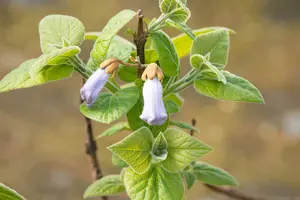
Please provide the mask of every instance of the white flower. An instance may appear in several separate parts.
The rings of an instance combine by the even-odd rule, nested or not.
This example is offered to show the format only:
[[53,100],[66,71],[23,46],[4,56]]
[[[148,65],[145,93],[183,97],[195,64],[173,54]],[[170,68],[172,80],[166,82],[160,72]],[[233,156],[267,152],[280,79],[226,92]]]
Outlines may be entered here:
[[93,73],[86,82],[83,86],[80,91],[80,94],[82,99],[88,107],[92,106],[93,104],[96,100],[99,95],[100,92],[103,88],[108,80],[109,76],[105,69],[99,69]]
[[144,84],[143,88],[144,106],[142,114],[140,116],[141,119],[151,125],[162,125],[166,120],[168,116],[165,109],[163,101],[163,90],[161,82],[155,77],[153,80],[148,79]]

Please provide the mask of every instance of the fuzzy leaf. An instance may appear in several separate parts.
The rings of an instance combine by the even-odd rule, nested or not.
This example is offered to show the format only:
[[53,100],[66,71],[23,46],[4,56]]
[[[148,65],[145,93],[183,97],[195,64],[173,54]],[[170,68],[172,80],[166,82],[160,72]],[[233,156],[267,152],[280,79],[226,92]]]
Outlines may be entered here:
[[73,70],[73,66],[64,64],[53,66],[47,66],[42,69],[36,79],[32,79],[29,73],[29,72],[34,64],[38,59],[33,59],[26,61],[23,63],[17,68],[12,71],[3,78],[0,82],[0,92],[4,92],[16,89],[27,88],[44,84],[53,81],[62,79],[68,77],[72,74]]
[[181,107],[184,101],[183,97],[182,97],[177,93],[171,93],[171,94],[165,97],[164,96],[164,101],[166,101],[170,100],[174,102],[178,105],[179,109]]
[[165,74],[168,76],[177,76],[179,73],[179,59],[174,45],[169,37],[162,31],[158,31],[156,32],[151,34],[151,37],[155,45],[155,50],[156,48],[159,58],[159,60],[160,66]]
[[167,14],[169,15],[169,19],[175,22],[180,23],[185,22],[189,19],[191,15],[190,10],[186,7],[185,3],[187,2],[183,2],[180,0],[162,0],[160,4],[160,8],[162,13]]
[[165,100],[164,103],[167,113],[171,114],[174,113],[179,112],[180,110],[179,106],[173,101],[171,100]]
[[216,185],[226,185],[237,186],[238,184],[236,180],[227,172],[222,169],[216,167],[208,164],[206,163],[196,162],[193,168],[193,172],[196,176],[198,180],[203,182],[207,184]]
[[116,166],[120,167],[121,168],[127,167],[128,165],[128,164],[115,154],[112,154],[112,163]]
[[138,174],[129,168],[126,169],[124,175],[124,182],[128,195],[130,199],[139,200],[182,200],[184,193],[184,188],[182,180],[180,173],[170,173],[166,171],[162,168],[158,166],[152,166],[146,173],[142,174]]
[[225,67],[227,63],[229,51],[229,33],[227,29],[219,29],[214,31],[199,35],[194,42],[191,49],[191,55],[195,54],[199,54],[203,56],[210,55],[210,59],[208,60],[211,64],[219,66]]
[[120,176],[121,175],[110,175],[104,177],[99,180],[98,180],[93,183],[85,190],[84,195],[84,199],[92,197],[108,196],[112,196],[117,195],[125,191],[125,188]]
[[8,187],[1,183],[0,184],[0,199],[3,200],[25,200],[25,198],[19,194],[14,190]]
[[96,121],[109,124],[109,123],[118,119],[124,115],[135,105],[139,98],[139,93],[137,87],[133,86],[133,87],[124,88],[120,90],[113,94],[109,93],[102,92],[99,96],[95,103],[89,108],[83,103],[80,108],[81,113],[85,115],[87,117]]
[[197,179],[197,176],[192,172],[187,171],[183,171],[183,173],[187,186],[188,190],[189,188],[190,190],[195,183]]
[[[179,57],[182,58],[188,55],[189,55],[193,41],[189,36],[184,33],[172,38],[172,40],[175,46]],[[194,35],[197,36],[210,32],[221,29],[226,29],[228,30],[230,35],[235,35],[235,32],[232,30],[227,28],[221,27],[206,27],[208,28],[204,28],[198,29],[193,31]]]
[[199,79],[194,81],[194,88],[195,88],[197,92],[206,96],[216,99],[225,100],[238,101],[251,102],[264,103],[264,99],[259,91],[255,86],[245,79],[241,77],[239,77],[226,71],[222,71],[222,72],[225,77],[228,83],[224,84],[215,80],[211,80]]
[[159,162],[164,160],[166,159],[168,154],[167,149],[168,145],[166,140],[162,132],[160,132],[160,133],[156,138],[152,147],[151,156],[152,154],[153,159],[155,162]]
[[65,47],[64,43],[67,42],[69,46],[80,46],[84,39],[85,29],[82,23],[77,19],[73,17],[64,15],[49,15],[42,19],[39,25],[40,41],[41,48],[43,53],[49,53],[57,49]]
[[129,10],[123,10],[111,18],[103,29],[101,33],[95,43],[90,55],[94,63],[94,65],[99,66],[100,63],[105,59],[111,42],[114,37],[132,18],[136,16],[136,12]]
[[168,145],[168,155],[167,159],[162,162],[163,167],[168,171],[173,172],[177,172],[181,170],[188,165],[193,161],[212,150],[212,148],[203,143],[197,139],[184,132],[180,130],[174,129],[167,129],[164,133],[164,135],[167,141]]
[[[31,78],[35,80],[40,79],[47,77],[47,74],[45,77],[41,72],[45,70],[46,67],[48,72],[52,71],[52,68],[56,69],[60,65],[71,65],[69,64],[68,64],[68,60],[72,57],[80,53],[80,47],[71,46],[69,47],[65,47],[61,49],[57,49],[48,54],[44,54],[37,59],[30,69],[30,74]],[[70,68],[69,67],[68,72],[70,72]],[[60,69],[63,71],[66,69]],[[54,73],[53,76],[55,76]]]
[[196,38],[196,37],[193,32],[194,31],[185,24],[187,23],[177,23],[171,20],[167,20],[166,23],[166,25],[177,29],[183,32],[187,35],[192,39],[195,40]]
[[151,156],[150,152],[152,148],[153,138],[151,131],[146,127],[142,127],[125,138],[121,141],[108,147],[109,150],[118,156],[128,164],[135,172],[140,174],[144,173],[147,169],[149,169],[151,162]]

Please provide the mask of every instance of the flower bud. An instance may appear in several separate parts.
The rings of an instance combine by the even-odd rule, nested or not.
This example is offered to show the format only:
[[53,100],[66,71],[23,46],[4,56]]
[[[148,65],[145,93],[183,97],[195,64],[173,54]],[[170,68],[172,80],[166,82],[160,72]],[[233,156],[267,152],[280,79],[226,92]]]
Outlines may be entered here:
[[82,100],[85,102],[88,107],[92,106],[93,104],[96,100],[99,95],[100,92],[103,88],[108,80],[110,74],[114,74],[117,70],[119,65],[117,59],[112,58],[106,60],[100,64],[100,69],[96,70],[89,78],[81,89],[80,92]]
[[154,76],[153,80],[149,79],[145,81],[143,88],[144,106],[142,114],[140,116],[141,119],[151,125],[162,125],[166,120],[168,116],[165,109],[163,101],[163,90],[161,82],[155,77]]
[[141,78],[142,78],[142,80],[146,81],[148,79],[153,80],[156,76],[160,82],[163,78],[163,73],[159,67],[156,63],[152,63],[148,65],[144,71]]

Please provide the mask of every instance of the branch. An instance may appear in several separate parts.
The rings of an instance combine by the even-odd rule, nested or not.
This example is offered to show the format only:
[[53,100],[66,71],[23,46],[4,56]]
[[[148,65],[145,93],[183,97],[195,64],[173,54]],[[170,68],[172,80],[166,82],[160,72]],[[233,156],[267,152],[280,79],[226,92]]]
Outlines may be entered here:
[[[85,150],[89,161],[91,166],[92,172],[92,177],[94,181],[95,181],[102,178],[103,176],[103,174],[100,166],[98,161],[97,154],[97,144],[94,139],[92,123],[90,119],[86,117],[83,118],[85,118],[86,128],[86,133]],[[104,200],[108,200],[108,197],[104,196],[102,196],[101,199]],[[83,84],[85,83],[85,79],[83,79]],[[80,98],[80,102],[83,103],[83,102]]]
[[[134,43],[136,44],[137,50],[137,56],[139,59],[141,64],[145,64],[145,53],[144,55],[145,45],[147,40],[148,34],[145,30],[144,27],[144,23],[143,18],[144,18],[142,10],[141,9],[137,11],[138,23],[137,33],[134,36]],[[137,68],[137,77],[140,78],[144,70],[144,67],[141,65],[140,64]]]
[[230,188],[214,186],[208,184],[204,184],[207,188],[217,193],[223,194],[224,195],[228,197],[234,198],[240,200],[267,200],[267,199],[260,197],[254,197],[243,193],[237,190]]

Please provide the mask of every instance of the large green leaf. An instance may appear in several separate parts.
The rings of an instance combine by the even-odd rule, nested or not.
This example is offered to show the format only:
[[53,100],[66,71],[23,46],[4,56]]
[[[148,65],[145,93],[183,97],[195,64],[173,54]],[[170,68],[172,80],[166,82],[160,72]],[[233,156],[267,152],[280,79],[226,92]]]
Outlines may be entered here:
[[219,66],[225,67],[227,63],[229,51],[229,31],[226,29],[219,29],[214,31],[199,35],[194,42],[191,49],[191,55],[195,54],[199,54],[203,56],[210,55],[210,59],[208,60],[211,64]]
[[49,53],[56,49],[64,47],[64,43],[67,41],[70,46],[80,46],[84,39],[85,29],[83,25],[79,20],[75,18],[70,16],[60,15],[49,15],[42,19],[39,25],[40,40],[41,48],[43,53]]
[[136,12],[129,10],[123,10],[111,18],[103,29],[100,35],[96,41],[94,45],[93,49],[91,52],[91,57],[95,65],[98,66],[105,59],[111,42],[114,37],[118,32],[121,29],[134,17],[136,16]]
[[[36,80],[39,79],[43,80],[42,79],[47,77],[47,74],[40,73],[45,70],[45,68],[47,68],[46,72],[49,73],[49,72],[54,76],[56,75],[54,74],[53,74],[52,70],[58,70],[55,68],[60,66],[58,65],[69,65],[68,60],[72,57],[80,53],[80,48],[75,46],[71,46],[69,47],[65,47],[61,49],[57,49],[52,51],[51,53],[45,54],[44,54],[37,59],[35,63],[31,67],[29,72],[31,77]],[[66,69],[61,69],[63,74],[65,70]],[[70,68],[69,67],[68,72],[70,72]]]
[[182,200],[184,193],[184,188],[182,180],[180,173],[170,173],[166,171],[162,168],[158,166],[152,166],[147,172],[143,174],[139,174],[135,173],[132,169],[128,168],[125,170],[124,177],[124,182],[126,190],[130,199],[139,200]]
[[112,154],[112,159],[111,159],[113,164],[118,167],[123,168],[128,166],[129,165],[118,156],[116,154]]
[[178,105],[179,109],[183,104],[184,100],[183,97],[182,97],[177,93],[172,93],[168,95],[169,96],[164,97],[164,101],[166,101],[170,100],[174,102]]
[[184,132],[180,130],[174,129],[167,129],[164,133],[164,135],[167,141],[168,145],[168,155],[167,159],[162,162],[163,167],[168,171],[173,172],[177,172],[181,170],[188,165],[193,161],[212,150],[212,148],[203,143],[197,139]]
[[196,175],[197,179],[207,184],[216,185],[230,185],[234,186],[238,185],[238,184],[234,177],[233,177],[227,172],[222,169],[216,167],[208,164],[206,163],[196,162],[193,168],[193,173]]
[[180,108],[179,107],[174,101],[170,100],[165,100],[164,103],[166,111],[170,114],[175,113],[180,111]]
[[200,133],[199,129],[198,129],[195,127],[187,123],[178,121],[170,121],[170,125],[175,126],[176,126],[183,129],[192,130],[198,133]]
[[[191,47],[193,43],[193,39],[192,39],[187,35],[184,33],[172,38],[173,43],[174,43],[178,54],[180,58],[184,57],[188,55],[189,55]],[[235,33],[233,30],[222,27],[206,27],[208,28],[204,28],[198,29],[193,31],[194,35],[198,36],[206,33],[221,29],[226,29],[229,31],[230,35],[235,35]]]
[[165,74],[168,76],[177,76],[179,73],[179,65],[180,65],[178,56],[174,45],[169,37],[162,31],[158,31],[156,32],[151,34],[151,37],[155,45],[155,50],[156,48],[159,58],[159,60],[160,66]]
[[121,131],[126,130],[130,130],[130,128],[127,122],[121,122],[119,123],[118,123],[110,127],[100,134],[97,138],[97,139],[105,136],[111,136]]
[[224,84],[215,80],[211,80],[199,79],[194,81],[194,87],[199,93],[212,98],[217,99],[225,100],[238,101],[251,102],[264,103],[264,99],[259,91],[255,86],[245,79],[241,77],[239,77],[227,71],[222,71],[228,83]]
[[104,92],[101,93],[96,101],[91,107],[87,107],[84,103],[81,105],[80,110],[85,116],[96,121],[104,123],[109,123],[113,121],[118,119],[125,114],[135,105],[139,98],[139,92],[136,86],[132,86],[134,87],[123,88],[117,92],[113,94]]
[[19,194],[14,190],[8,187],[1,183],[0,184],[0,199],[3,200],[25,200],[25,198]]
[[32,67],[38,59],[33,59],[26,61],[23,63],[17,68],[12,71],[3,78],[0,82],[0,92],[4,92],[16,89],[27,88],[44,84],[53,81],[63,79],[68,77],[72,74],[73,70],[73,66],[69,64],[52,65],[48,65],[43,68],[34,79],[30,76],[30,71]]
[[98,180],[93,183],[85,190],[84,195],[83,195],[85,199],[91,197],[108,196],[112,196],[117,195],[125,191],[125,188],[120,176],[121,175],[111,175],[103,177],[99,180]]
[[150,152],[152,148],[153,138],[151,131],[146,127],[142,127],[121,141],[108,147],[109,150],[118,156],[123,160],[137,173],[141,174],[145,172],[150,167],[152,158]]

